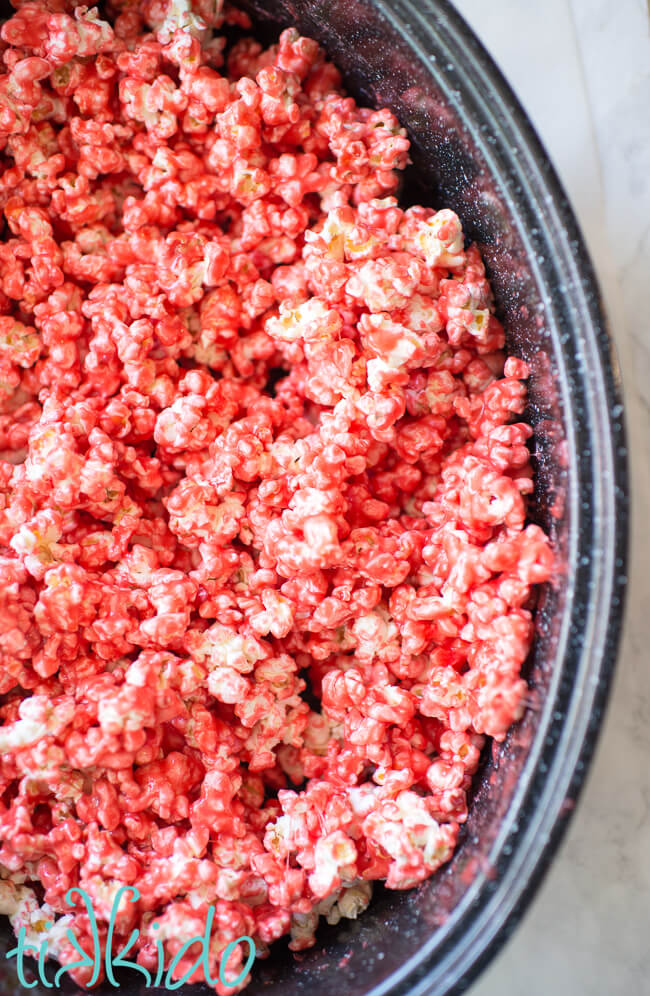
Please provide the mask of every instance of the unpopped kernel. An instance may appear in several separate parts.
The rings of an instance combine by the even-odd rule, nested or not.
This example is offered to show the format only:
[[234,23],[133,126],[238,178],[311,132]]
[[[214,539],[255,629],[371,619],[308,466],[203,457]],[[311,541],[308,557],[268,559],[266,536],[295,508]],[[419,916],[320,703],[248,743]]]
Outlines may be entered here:
[[[526,684],[519,673],[532,641],[532,590],[553,568],[549,542],[539,527],[526,523],[526,496],[532,489],[524,362],[504,356],[504,337],[478,250],[467,245],[453,211],[400,207],[396,195],[410,144],[391,112],[358,107],[315,42],[289,28],[270,49],[247,37],[226,47],[221,26],[250,27],[245,14],[221,3],[112,0],[108,20],[70,0],[15,0],[16,14],[2,26],[0,202],[6,229],[0,262],[0,907],[33,934],[55,919],[51,953],[65,966],[79,957],[64,935],[70,924],[83,948],[90,950],[89,916],[64,901],[69,888],[81,887],[92,901],[104,944],[113,899],[123,885],[138,885],[140,901],[119,905],[114,942],[122,948],[136,927],[140,933],[130,956],[155,972],[157,935],[168,962],[215,907],[208,962],[213,977],[227,944],[248,934],[262,957],[274,940],[289,933],[293,951],[311,946],[319,919],[355,918],[369,904],[373,880],[401,890],[424,880],[452,855],[485,738],[500,741],[523,710]],[[240,945],[228,961],[225,981],[236,979],[245,957]],[[176,967],[180,979],[196,960],[188,953]]]

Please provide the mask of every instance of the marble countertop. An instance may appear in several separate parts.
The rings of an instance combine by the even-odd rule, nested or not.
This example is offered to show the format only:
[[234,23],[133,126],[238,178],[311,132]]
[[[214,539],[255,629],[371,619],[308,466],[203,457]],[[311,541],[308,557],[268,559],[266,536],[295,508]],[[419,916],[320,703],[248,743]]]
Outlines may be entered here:
[[646,523],[650,505],[650,310],[646,302],[650,265],[650,71],[649,6],[645,0],[548,0],[542,5],[519,0],[454,0],[502,69],[533,121],[570,195],[596,266],[622,367],[632,468],[633,525],[625,633],[611,702],[589,779],[569,831],[536,898],[514,936],[470,990],[470,996],[607,996],[650,994],[650,660],[650,532]]

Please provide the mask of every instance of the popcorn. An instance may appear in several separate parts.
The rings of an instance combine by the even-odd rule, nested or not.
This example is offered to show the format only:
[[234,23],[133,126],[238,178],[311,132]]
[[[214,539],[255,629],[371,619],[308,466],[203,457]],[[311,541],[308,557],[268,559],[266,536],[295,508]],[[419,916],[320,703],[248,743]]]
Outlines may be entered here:
[[434,267],[441,267],[454,268],[463,263],[463,235],[461,225],[457,215],[452,210],[444,209],[434,214],[420,225],[415,238],[416,243],[421,250],[428,265]]
[[[249,934],[262,957],[271,941],[288,934],[292,951],[313,945],[318,922],[354,918],[367,908],[375,879],[393,888],[413,887],[451,857],[486,736],[501,740],[524,708],[526,685],[520,673],[532,640],[531,588],[549,578],[554,564],[547,536],[526,521],[526,497],[533,485],[525,422],[527,364],[507,357],[482,260],[452,211],[400,207],[394,195],[408,155],[408,138],[390,111],[364,109],[340,92],[340,77],[315,42],[288,28],[268,50],[248,37],[226,47],[221,24],[249,25],[242,11],[206,0],[151,0],[116,6],[113,24],[72,3],[23,0],[1,29],[6,73],[0,77],[0,206],[7,230],[0,257],[0,740],[3,784],[0,811],[0,910],[65,966],[77,958],[65,935],[69,926],[87,951],[93,943],[86,911],[65,902],[69,888],[83,888],[94,906],[102,944],[118,889],[137,882],[141,898],[120,903],[113,942],[120,951],[137,928],[132,957],[155,973],[160,943],[165,967],[213,913],[207,958],[213,979],[227,944]],[[226,977],[234,981],[245,961],[239,944],[228,961]],[[205,977],[186,956],[175,970]],[[91,974],[78,966],[71,974],[83,986]]]
[[413,792],[403,791],[393,800],[387,800],[367,816],[363,825],[370,847],[389,854],[386,882],[388,887],[398,889],[409,888],[429,875],[450,857],[459,827],[453,823],[438,824],[428,812],[424,800]]
[[314,852],[315,871],[309,876],[309,886],[315,896],[327,895],[340,886],[343,878],[354,879],[356,870],[357,850],[352,840],[346,835],[340,831],[335,832],[319,839]]

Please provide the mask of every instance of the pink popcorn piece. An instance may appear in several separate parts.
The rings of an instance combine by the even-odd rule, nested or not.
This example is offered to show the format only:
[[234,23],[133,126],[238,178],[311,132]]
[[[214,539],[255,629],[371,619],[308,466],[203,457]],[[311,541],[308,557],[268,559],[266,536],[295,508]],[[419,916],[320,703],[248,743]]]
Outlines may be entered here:
[[[260,958],[284,934],[295,952],[314,944],[317,924],[358,916],[369,904],[374,880],[399,890],[414,887],[451,859],[482,749],[490,737],[501,742],[524,709],[528,689],[520,671],[532,644],[535,591],[554,571],[549,539],[525,517],[533,478],[525,413],[528,363],[504,353],[505,339],[479,253],[453,211],[399,205],[395,195],[408,158],[409,140],[390,110],[362,108],[341,92],[339,74],[316,43],[290,28],[268,49],[249,36],[227,47],[222,24],[249,29],[247,16],[229,4],[172,0],[113,3],[111,21],[72,0],[16,0],[14,15],[2,25],[3,73],[0,77],[0,207],[6,227],[0,267],[0,906],[38,942],[51,919],[48,955],[67,965],[79,957],[65,938],[70,926],[84,949],[92,946],[89,918],[64,900],[69,888],[83,887],[93,904],[103,944],[119,886],[137,884],[141,899],[118,907],[114,951],[139,931],[130,956],[155,975],[161,941],[167,966],[214,909],[207,964],[214,979],[227,945],[249,935]],[[237,980],[249,952],[239,943],[224,966],[227,982]],[[191,953],[174,970],[178,979],[195,964]],[[219,996],[245,987],[246,977],[233,986],[217,983]],[[91,972],[77,968],[71,974],[83,986]]]

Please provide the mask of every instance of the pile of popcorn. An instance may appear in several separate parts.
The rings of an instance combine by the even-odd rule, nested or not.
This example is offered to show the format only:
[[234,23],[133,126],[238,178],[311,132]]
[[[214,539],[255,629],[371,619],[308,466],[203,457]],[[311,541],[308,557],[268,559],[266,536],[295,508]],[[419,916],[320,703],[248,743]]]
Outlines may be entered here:
[[[209,958],[213,976],[227,943],[249,934],[262,957],[274,940],[289,933],[293,951],[312,945],[319,918],[354,917],[368,905],[373,879],[400,890],[420,883],[451,857],[486,736],[500,741],[523,712],[526,686],[519,673],[533,639],[532,587],[550,577],[552,556],[547,536],[526,521],[526,496],[533,488],[525,408],[527,364],[504,354],[504,338],[479,253],[465,245],[458,217],[448,210],[398,206],[396,195],[410,144],[391,112],[358,107],[315,42],[289,28],[270,49],[248,36],[246,14],[212,0],[114,0],[105,17],[70,0],[14,0],[17,11],[1,28],[0,202],[5,230],[0,259],[0,909],[34,941],[48,918],[59,928],[50,951],[63,965],[79,959],[60,925],[71,925],[82,948],[91,948],[89,916],[64,901],[68,889],[81,886],[92,899],[104,943],[113,897],[122,885],[137,885],[142,898],[120,906],[114,945],[141,931],[130,957],[155,970],[157,938],[169,960],[216,906]],[[234,980],[247,951],[240,945],[227,965]],[[178,966],[178,979],[194,961],[191,952]]]

